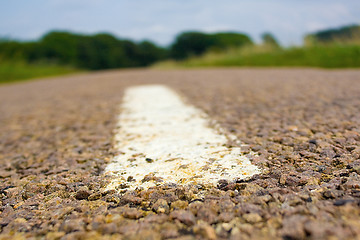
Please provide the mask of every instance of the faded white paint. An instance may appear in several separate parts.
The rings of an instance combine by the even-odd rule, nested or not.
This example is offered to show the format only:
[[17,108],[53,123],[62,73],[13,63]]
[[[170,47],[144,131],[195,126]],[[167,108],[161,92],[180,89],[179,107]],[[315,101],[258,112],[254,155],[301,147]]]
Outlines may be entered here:
[[242,155],[239,148],[229,148],[225,146],[228,140],[226,136],[209,127],[209,120],[206,114],[195,107],[185,104],[179,96],[172,90],[162,85],[145,85],[127,89],[121,107],[121,113],[119,117],[118,127],[115,137],[116,147],[121,153],[107,166],[105,173],[116,177],[109,185],[107,189],[133,189],[137,187],[142,187],[146,188],[164,183],[187,184],[192,183],[209,185],[215,185],[219,180],[224,179],[231,181],[248,177],[260,172],[256,166],[252,165],[248,158]]

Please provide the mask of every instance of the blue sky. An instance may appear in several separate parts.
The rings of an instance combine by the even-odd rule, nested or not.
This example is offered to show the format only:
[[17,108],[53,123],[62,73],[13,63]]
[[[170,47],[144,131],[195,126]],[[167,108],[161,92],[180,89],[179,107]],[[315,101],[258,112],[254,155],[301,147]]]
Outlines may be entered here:
[[360,24],[360,0],[354,0],[219,0],[215,1],[211,0],[0,0],[0,36],[26,40],[37,39],[50,30],[67,30],[82,33],[89,33],[108,32],[122,38],[130,38],[134,40],[148,39],[162,45],[166,45],[172,42],[177,33],[187,30],[196,30],[208,32],[225,31],[237,31],[249,34],[254,40],[259,41],[259,36],[266,31],[272,32],[284,45],[301,44],[303,35],[308,32],[355,23]]

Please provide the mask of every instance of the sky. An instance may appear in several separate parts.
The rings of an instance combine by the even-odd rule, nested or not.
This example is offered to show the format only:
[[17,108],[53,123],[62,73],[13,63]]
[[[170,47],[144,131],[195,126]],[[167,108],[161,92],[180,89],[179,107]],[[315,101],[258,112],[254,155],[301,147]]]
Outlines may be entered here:
[[242,32],[247,34],[254,40],[259,42],[261,34],[265,32],[270,32],[285,46],[302,44],[303,36],[307,33],[350,24],[360,24],[360,0],[355,0],[0,0],[0,37],[4,37],[22,40],[36,40],[49,31],[54,30],[64,30],[78,33],[91,34],[102,32],[110,33],[120,38],[127,38],[138,41],[147,39],[164,46],[169,45],[180,32],[191,30],[207,32],[230,31]]

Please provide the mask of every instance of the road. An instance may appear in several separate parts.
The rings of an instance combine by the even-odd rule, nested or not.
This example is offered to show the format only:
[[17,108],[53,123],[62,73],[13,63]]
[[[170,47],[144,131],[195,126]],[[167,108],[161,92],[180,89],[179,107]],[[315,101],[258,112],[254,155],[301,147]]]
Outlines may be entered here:
[[[360,70],[272,69],[219,69],[158,71],[158,70],[134,70],[108,71],[39,80],[0,86],[0,233],[0,239],[25,239],[33,237],[56,239],[245,239],[360,239]],[[194,106],[208,115],[210,119],[221,127],[225,134],[236,136],[236,140],[227,142],[226,147],[241,148],[241,153],[260,169],[261,173],[237,182],[221,181],[214,187],[199,184],[170,186],[160,185],[153,188],[123,191],[105,190],[114,177],[104,173],[105,168],[121,153],[114,142],[124,91],[130,87],[148,84],[161,84],[177,92],[187,104]]]

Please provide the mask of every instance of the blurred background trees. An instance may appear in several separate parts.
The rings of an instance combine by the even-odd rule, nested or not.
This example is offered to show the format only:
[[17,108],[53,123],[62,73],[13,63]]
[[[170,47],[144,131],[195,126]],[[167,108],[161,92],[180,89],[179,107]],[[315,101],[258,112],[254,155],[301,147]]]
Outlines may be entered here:
[[167,49],[156,46],[153,42],[145,41],[138,43],[128,40],[118,39],[111,35],[106,33],[97,34],[92,36],[77,34],[66,32],[59,32],[55,31],[45,34],[39,41],[33,42],[24,42],[9,40],[0,41],[0,54],[1,58],[17,60],[24,60],[31,63],[42,62],[73,66],[78,68],[89,69],[93,70],[115,68],[136,67],[147,66],[157,61],[164,59],[167,55]]
[[23,42],[3,39],[0,43],[0,57],[7,59],[20,59],[30,63],[45,62],[63,65],[73,66],[78,68],[96,70],[100,69],[119,68],[137,67],[148,66],[156,62],[169,58],[180,60],[188,58],[192,56],[198,56],[210,50],[219,51],[234,47],[239,47],[253,44],[251,39],[247,35],[239,33],[221,33],[209,34],[198,32],[185,32],[178,35],[172,45],[168,48],[160,47],[149,41],[136,42],[124,39],[118,39],[110,34],[104,33],[93,35],[85,35],[66,32],[55,31],[45,34],[40,40],[32,42]]
[[243,33],[233,32],[206,33],[195,31],[181,32],[168,47],[161,47],[150,41],[137,42],[126,39],[120,39],[108,33],[101,33],[93,35],[80,34],[62,31],[53,31],[46,34],[37,41],[17,41],[6,38],[0,38],[0,79],[18,79],[26,77],[34,77],[52,74],[64,73],[82,70],[94,70],[118,68],[146,67],[158,62],[164,66],[223,66],[306,66],[334,68],[339,67],[360,67],[360,25],[351,25],[338,28],[325,30],[305,35],[303,46],[297,46],[281,47],[275,36],[268,32],[261,34],[262,43],[256,45],[250,37]]
[[331,44],[335,43],[348,44],[359,44],[360,42],[360,26],[358,25],[348,25],[350,26],[345,26],[338,28],[329,29],[321,31],[306,35],[304,40],[306,45],[323,44]]
[[280,46],[277,40],[276,39],[271,33],[267,32],[261,35],[263,45],[266,46],[273,48],[280,48]]
[[253,44],[251,39],[247,35],[240,33],[235,33],[229,32],[221,33],[209,34],[198,32],[185,32],[178,35],[173,43],[170,48],[170,56],[176,60],[180,60],[188,58],[194,56],[198,56],[208,51],[213,50],[224,50],[233,47],[240,47],[245,45],[249,45]]

